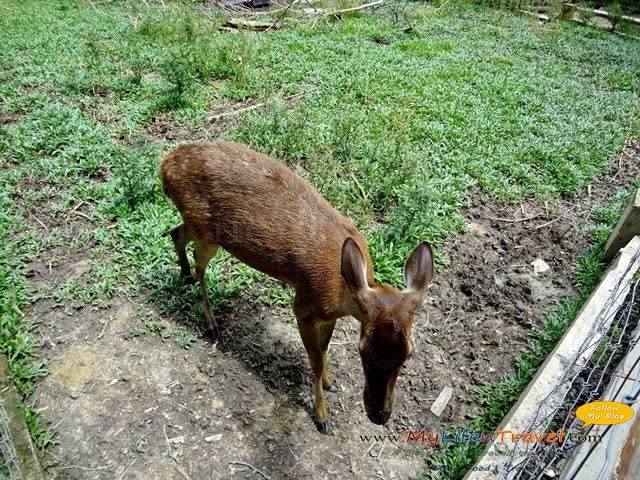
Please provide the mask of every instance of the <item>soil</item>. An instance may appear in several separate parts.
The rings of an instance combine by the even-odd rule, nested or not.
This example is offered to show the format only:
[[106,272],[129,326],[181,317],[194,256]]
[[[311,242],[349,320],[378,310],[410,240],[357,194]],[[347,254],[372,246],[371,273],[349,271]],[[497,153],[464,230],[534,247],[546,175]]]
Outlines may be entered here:
[[[572,267],[589,242],[576,232],[575,225],[591,223],[591,211],[640,172],[640,145],[628,146],[609,174],[592,187],[590,195],[574,202],[561,200],[548,211],[543,203],[531,200],[516,204],[490,199],[478,191],[472,194],[472,204],[463,212],[469,222],[468,231],[444,247],[451,264],[438,270],[413,326],[414,353],[398,379],[393,416],[385,427],[372,424],[365,415],[362,400],[363,376],[357,349],[359,324],[351,318],[339,320],[329,351],[329,367],[339,391],[325,394],[333,428],[327,437],[317,432],[312,420],[313,404],[310,367],[295,325],[281,321],[289,313],[257,304],[250,291],[237,300],[232,313],[218,316],[227,333],[222,343],[200,338],[187,351],[172,340],[163,341],[161,334],[132,335],[131,330],[140,324],[137,313],[140,307],[159,324],[170,325],[150,298],[116,298],[107,310],[78,309],[71,305],[54,308],[46,298],[35,303],[28,315],[40,319],[41,354],[51,374],[40,380],[30,401],[35,403],[45,421],[54,426],[59,443],[46,452],[60,461],[48,477],[66,479],[279,479],[366,478],[405,479],[426,468],[425,459],[392,455],[402,445],[360,438],[369,434],[398,434],[403,442],[409,430],[437,432],[447,423],[464,421],[473,404],[468,401],[470,388],[501,377],[514,368],[514,356],[526,346],[528,332],[543,321],[546,308],[556,300],[575,293],[572,284]],[[88,270],[88,256],[69,255],[49,268],[51,257],[62,253],[52,250],[27,268],[28,282],[56,284]],[[446,385],[454,392],[439,418],[429,409]],[[542,259],[550,269],[542,271],[531,263]],[[179,275],[177,266],[167,265],[167,275]],[[72,224],[65,232],[72,237],[78,230]]]

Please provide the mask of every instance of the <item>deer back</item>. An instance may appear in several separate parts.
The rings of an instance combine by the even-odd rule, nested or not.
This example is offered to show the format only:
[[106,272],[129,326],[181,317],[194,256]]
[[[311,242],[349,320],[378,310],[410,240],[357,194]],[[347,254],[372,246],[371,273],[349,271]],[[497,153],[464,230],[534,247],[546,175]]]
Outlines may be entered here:
[[164,158],[161,165],[162,180],[165,191],[176,205],[184,221],[200,240],[210,244],[218,244],[246,264],[306,292],[319,300],[319,308],[324,311],[335,309],[337,304],[350,295],[340,273],[342,244],[347,237],[353,238],[364,254],[368,265],[368,282],[373,285],[373,268],[366,242],[353,223],[334,209],[311,185],[288,168],[270,157],[233,142],[185,144]]

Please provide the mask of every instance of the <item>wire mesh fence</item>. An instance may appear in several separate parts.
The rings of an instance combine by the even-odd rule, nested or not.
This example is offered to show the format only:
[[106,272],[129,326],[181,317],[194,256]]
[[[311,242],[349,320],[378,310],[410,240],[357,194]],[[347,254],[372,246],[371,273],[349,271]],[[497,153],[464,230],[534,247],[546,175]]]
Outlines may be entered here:
[[0,470],[0,480],[20,480],[21,478],[17,462],[16,450],[11,438],[11,432],[9,424],[9,417],[4,407],[4,403],[0,398],[0,455],[4,461],[4,469]]
[[[563,375],[555,387],[539,405],[527,432],[563,432],[563,442],[515,443],[509,455],[508,467],[499,472],[497,478],[512,480],[557,478],[560,472],[566,468],[577,447],[586,442],[590,443],[587,453],[581,460],[570,465],[570,471],[566,471],[561,475],[568,480],[580,479],[586,460],[600,444],[609,450],[619,425],[590,425],[587,430],[582,428],[583,422],[574,415],[579,406],[597,400],[613,400],[623,391],[623,403],[630,406],[638,402],[640,395],[640,376],[636,373],[634,379],[631,374],[638,365],[640,358],[632,362],[627,354],[640,342],[640,329],[638,323],[640,304],[640,274],[622,275],[616,287],[612,289],[599,315],[595,318],[587,339],[580,347],[567,364]],[[602,466],[597,479],[604,479],[609,465],[607,459]],[[636,252],[627,270],[627,274],[640,256],[640,252]],[[611,398],[600,398],[611,382]],[[628,291],[626,299],[622,302],[620,296]]]

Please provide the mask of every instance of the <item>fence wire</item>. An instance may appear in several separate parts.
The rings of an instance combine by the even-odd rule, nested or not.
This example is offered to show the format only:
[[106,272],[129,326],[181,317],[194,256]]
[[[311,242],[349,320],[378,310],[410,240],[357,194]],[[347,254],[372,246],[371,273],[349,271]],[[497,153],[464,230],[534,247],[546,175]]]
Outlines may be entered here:
[[17,457],[15,448],[11,440],[11,438],[8,415],[4,407],[4,403],[0,399],[0,454],[4,460],[5,468],[8,470],[8,474],[0,471],[0,480],[21,480],[21,477],[17,463]]
[[[630,406],[640,400],[640,375],[630,379],[630,374],[637,366],[638,360],[631,366],[626,354],[640,342],[640,328],[637,328],[640,306],[640,277],[622,283],[639,257],[640,252],[636,252],[625,273],[611,292],[599,314],[595,319],[586,340],[565,367],[565,372],[556,386],[539,406],[535,416],[526,432],[558,432],[564,428],[564,442],[516,443],[510,455],[508,468],[499,472],[497,478],[501,480],[540,480],[559,477],[578,445],[586,441],[592,442],[586,457],[569,472],[562,473],[562,478],[569,480],[579,479],[586,460],[599,444],[605,443],[608,453],[618,425],[610,425],[605,428],[600,425],[591,425],[587,430],[582,428],[583,422],[575,417],[575,411],[581,405],[600,399],[621,360],[621,374],[613,381],[613,400],[624,388],[626,392],[623,402]],[[607,454],[607,461],[602,466],[597,479],[603,479],[609,462]],[[619,303],[620,297],[627,287],[631,288],[624,302]],[[567,441],[571,433],[574,441]],[[619,304],[618,308],[613,308],[614,304]]]

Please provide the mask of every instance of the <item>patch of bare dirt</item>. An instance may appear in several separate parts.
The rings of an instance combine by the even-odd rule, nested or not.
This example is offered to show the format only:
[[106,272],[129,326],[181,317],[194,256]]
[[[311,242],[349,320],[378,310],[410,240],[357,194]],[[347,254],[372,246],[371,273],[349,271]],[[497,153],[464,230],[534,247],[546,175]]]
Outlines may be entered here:
[[[268,103],[264,103],[253,98],[247,98],[241,101],[218,105],[212,105],[208,111],[206,120],[195,129],[182,125],[176,125],[175,112],[161,112],[156,115],[146,129],[146,134],[155,142],[164,144],[175,142],[211,141],[220,138],[224,132],[241,122],[243,114],[250,111],[268,108]],[[302,100],[308,95],[312,93],[315,87],[287,96],[282,96],[282,93],[272,100],[282,101],[290,104],[294,104]]]
[[[610,174],[593,186],[591,195],[576,202],[560,201],[555,214],[547,212],[543,203],[528,201],[518,205],[492,200],[476,192],[471,206],[464,212],[469,221],[469,231],[446,248],[452,264],[438,273],[413,326],[414,353],[397,383],[394,413],[386,426],[377,426],[368,421],[362,403],[363,376],[357,349],[359,326],[352,318],[338,322],[329,353],[330,370],[340,391],[326,394],[333,429],[328,437],[317,433],[312,421],[313,404],[310,368],[295,325],[281,322],[281,315],[255,303],[250,291],[241,298],[231,314],[218,316],[227,332],[224,342],[214,343],[203,337],[187,350],[157,334],[134,336],[130,331],[140,323],[136,312],[140,307],[158,323],[169,327],[169,323],[147,299],[117,299],[109,309],[52,308],[49,300],[38,300],[29,314],[42,320],[38,330],[51,374],[40,381],[32,400],[58,433],[59,444],[48,453],[60,459],[50,478],[74,479],[264,479],[258,470],[273,479],[371,478],[405,479],[425,468],[424,459],[392,455],[395,448],[402,448],[409,429],[438,432],[444,423],[463,421],[470,405],[458,399],[472,386],[498,378],[514,368],[513,357],[526,346],[526,334],[543,320],[547,306],[572,292],[572,266],[588,241],[577,235],[574,226],[589,220],[593,206],[600,205],[619,188],[629,183],[640,172],[640,150],[630,147]],[[86,268],[83,257],[76,254],[31,282],[60,282]],[[445,385],[453,388],[453,396],[440,418],[428,410]],[[361,434],[399,434],[401,443],[361,440]],[[545,273],[531,263],[541,259],[550,267]],[[177,266],[166,266],[168,275],[179,275]],[[38,262],[29,267],[38,272]],[[38,261],[48,266],[47,257]]]
[[9,113],[11,112],[7,113],[0,113],[0,127],[8,126],[9,125],[15,123],[17,123],[23,117],[19,114],[15,113]]

